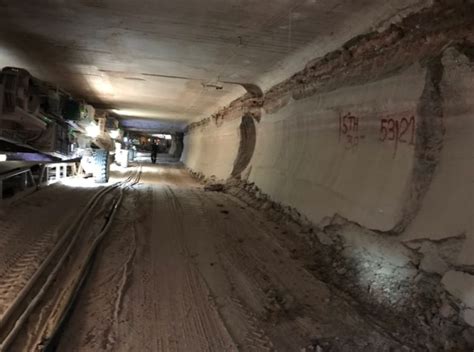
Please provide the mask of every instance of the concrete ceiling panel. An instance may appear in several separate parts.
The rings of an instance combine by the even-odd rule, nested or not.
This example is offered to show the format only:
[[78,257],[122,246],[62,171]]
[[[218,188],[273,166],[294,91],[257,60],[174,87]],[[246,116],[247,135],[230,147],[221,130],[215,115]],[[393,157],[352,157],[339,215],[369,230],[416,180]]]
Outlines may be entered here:
[[176,126],[206,117],[246,92],[241,86],[222,82],[252,83],[264,90],[302,68],[307,61],[336,48],[355,35],[369,30],[406,8],[425,6],[428,0],[399,0],[387,2],[368,0],[355,2],[348,0],[260,0],[177,0],[171,1],[73,0],[5,0],[0,2],[0,65],[24,67],[40,78],[57,84],[74,94],[96,104],[113,108],[120,114],[124,111],[142,117],[176,122]]

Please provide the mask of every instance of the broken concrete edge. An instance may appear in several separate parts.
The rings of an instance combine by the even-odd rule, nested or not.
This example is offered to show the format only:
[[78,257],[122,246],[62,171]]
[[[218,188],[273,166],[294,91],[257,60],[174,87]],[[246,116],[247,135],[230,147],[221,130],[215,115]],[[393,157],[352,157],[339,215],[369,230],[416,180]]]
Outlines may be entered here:
[[373,32],[377,32],[380,33],[386,30],[391,26],[401,22],[406,18],[411,15],[419,12],[422,10],[427,9],[433,6],[437,0],[419,0],[419,2],[414,4],[410,4],[403,8],[398,9],[396,14],[388,17],[388,18],[383,19],[377,24],[373,26]]
[[440,87],[443,78],[444,68],[442,61],[441,55],[428,59],[426,64],[427,70],[426,69],[425,85],[417,107],[419,120],[416,130],[415,159],[415,163],[412,169],[411,180],[400,218],[392,231],[396,234],[401,234],[419,213],[424,199],[428,191],[441,157],[441,153],[443,146],[445,130],[443,122],[443,100]]
[[338,50],[333,51],[320,58],[310,61],[304,69],[266,91],[262,97],[255,97],[247,93],[212,115],[197,122],[192,123],[185,127],[185,133],[189,133],[194,129],[206,126],[213,122],[218,126],[225,120],[231,120],[250,113],[258,122],[265,111],[270,114],[281,109],[291,101],[309,97],[318,93],[331,91],[341,87],[355,85],[368,82],[367,72],[370,72],[370,81],[377,81],[383,78],[389,77],[418,62],[424,62],[434,57],[439,57],[447,46],[470,45],[474,42],[474,3],[458,1],[454,3],[438,1],[429,7],[424,6],[417,12],[411,12],[395,24],[392,20],[389,27],[380,32],[375,31],[357,36],[347,42]]
[[212,123],[213,122],[216,126],[220,126],[224,120],[232,120],[236,118],[240,118],[245,115],[253,117],[256,121],[260,121],[261,117],[261,108],[263,105],[263,98],[251,96],[250,94],[245,94],[245,95],[233,101],[227,106],[222,108],[211,116],[185,126],[184,133],[189,133],[196,129],[204,127]]
[[[202,183],[206,191],[224,192],[235,197],[251,208],[261,211],[270,219],[291,230],[301,242],[313,249],[318,248],[319,256],[327,256],[328,265],[323,269],[331,272],[325,275],[338,278],[329,282],[361,303],[376,305],[367,310],[368,315],[372,311],[386,313],[389,308],[377,306],[405,302],[411,302],[410,297],[417,296],[424,298],[428,295],[435,306],[423,305],[417,313],[422,325],[426,323],[426,318],[421,311],[428,310],[433,313],[430,319],[435,321],[444,320],[443,326],[452,324],[451,329],[463,330],[472,328],[472,305],[467,305],[462,295],[457,293],[456,288],[460,281],[449,280],[453,272],[462,274],[474,281],[474,276],[467,272],[460,272],[460,268],[455,265],[455,258],[466,237],[463,234],[439,240],[420,239],[402,242],[396,237],[388,236],[382,232],[368,229],[337,214],[327,217],[317,224],[312,223],[296,209],[273,201],[254,184],[238,178],[218,179],[214,176],[209,177],[187,168],[191,175]],[[421,282],[422,287],[429,286],[429,292],[418,292],[415,287]],[[351,292],[359,284],[356,296]],[[388,313],[397,315],[401,313],[395,310]],[[376,280],[382,280],[383,285],[378,285]],[[362,290],[367,297],[360,298]],[[315,255],[311,255],[306,259],[313,260]],[[394,287],[402,288],[397,294]],[[344,280],[351,281],[347,287]],[[474,283],[471,295],[474,297]],[[381,293],[388,289],[392,292]],[[318,273],[321,274],[321,269],[317,268]],[[379,298],[381,294],[388,297]],[[353,266],[359,267],[356,271]],[[471,335],[474,331],[469,330]]]
[[474,310],[474,276],[460,271],[450,270],[443,276],[442,283],[447,290],[455,297],[461,301],[464,309]]
[[370,72],[369,80],[374,81],[391,76],[414,64],[439,55],[446,46],[472,39],[474,4],[447,5],[438,3],[429,8],[424,9],[405,18],[399,23],[391,25],[388,29],[380,33],[372,32],[358,36],[349,41],[338,50],[331,52],[319,59],[315,60],[304,69],[281,83],[276,85],[266,92],[264,108],[266,112],[273,112],[282,108],[292,99],[298,100],[311,96],[317,93],[331,91],[342,86],[356,85],[362,82],[367,83],[367,73]]

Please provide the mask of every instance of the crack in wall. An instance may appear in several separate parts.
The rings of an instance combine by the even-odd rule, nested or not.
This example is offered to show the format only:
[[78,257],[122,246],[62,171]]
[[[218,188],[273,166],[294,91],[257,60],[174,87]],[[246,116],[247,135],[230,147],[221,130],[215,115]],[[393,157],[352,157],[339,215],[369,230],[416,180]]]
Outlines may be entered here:
[[255,123],[253,117],[245,114],[242,118],[242,121],[240,125],[240,140],[238,153],[236,158],[234,162],[234,166],[230,176],[234,177],[240,177],[241,173],[246,169],[252,159],[256,144],[256,128]]
[[426,65],[427,69],[424,89],[418,105],[418,124],[416,129],[415,160],[411,177],[409,179],[409,190],[408,195],[402,210],[401,218],[392,230],[397,234],[402,233],[417,215],[422,205],[423,200],[428,190],[441,157],[441,153],[443,146],[443,139],[445,132],[443,121],[443,98],[441,92],[440,85],[443,78],[444,68],[441,61],[441,57],[436,57],[428,61]]

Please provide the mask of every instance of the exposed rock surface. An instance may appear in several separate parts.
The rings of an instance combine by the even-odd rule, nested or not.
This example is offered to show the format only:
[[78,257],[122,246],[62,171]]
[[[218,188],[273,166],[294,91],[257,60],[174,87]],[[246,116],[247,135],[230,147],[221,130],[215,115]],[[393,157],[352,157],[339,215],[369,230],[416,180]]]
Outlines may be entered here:
[[[383,30],[358,36],[339,49],[309,63],[306,68],[265,92],[264,96],[250,104],[249,96],[235,101],[212,118],[189,127],[188,140],[192,147],[201,135],[232,139],[235,146],[239,146],[239,134],[235,126],[229,134],[229,126],[251,110],[256,120],[256,146],[251,162],[239,175],[231,172],[237,151],[230,152],[213,165],[189,164],[187,157],[182,160],[205,181],[212,175],[226,184],[225,190],[251,206],[265,211],[270,218],[295,229],[298,236],[276,233],[294,247],[293,256],[304,259],[315,276],[342,290],[360,303],[360,309],[370,316],[383,317],[382,327],[415,350],[454,351],[472,349],[472,306],[466,297],[474,297],[469,286],[458,284],[473,274],[474,227],[472,221],[472,158],[473,114],[472,95],[474,31],[474,4],[469,1],[435,1],[433,6],[411,15]],[[411,141],[394,134],[388,138],[392,143],[386,144],[386,123],[408,125],[407,119],[413,120]]]
[[[291,248],[293,257],[305,261],[307,269],[317,278],[343,291],[359,304],[359,310],[376,321],[385,330],[391,332],[391,336],[407,345],[409,350],[450,351],[466,350],[474,346],[470,340],[472,311],[468,308],[474,294],[469,294],[471,275],[453,271],[448,271],[444,278],[434,270],[439,268],[452,267],[453,259],[466,239],[462,236],[439,242],[434,242],[427,240],[402,243],[395,237],[369,230],[338,215],[326,219],[318,225],[314,225],[296,210],[274,202],[254,185],[238,179],[229,179],[225,185],[225,192],[234,195],[251,207],[264,211],[271,220],[281,223],[281,231],[275,231],[275,236],[286,243]],[[269,308],[269,315],[276,314],[274,307],[279,306],[286,300],[273,298]],[[194,171],[193,176],[205,183],[214,184],[215,180],[209,180]]]

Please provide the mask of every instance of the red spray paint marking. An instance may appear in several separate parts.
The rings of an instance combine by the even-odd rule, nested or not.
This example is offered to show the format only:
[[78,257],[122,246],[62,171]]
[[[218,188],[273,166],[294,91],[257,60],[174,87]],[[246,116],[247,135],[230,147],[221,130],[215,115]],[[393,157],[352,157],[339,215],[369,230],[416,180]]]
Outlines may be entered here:
[[339,116],[339,141],[345,144],[346,149],[351,149],[357,147],[359,140],[363,138],[363,137],[359,135],[359,126],[360,118],[355,116],[350,113]]
[[414,145],[416,136],[416,123],[415,118],[416,117],[412,116],[408,118],[405,117],[396,119],[392,118],[382,118],[380,121],[380,141],[384,142],[388,141],[394,143],[394,157],[396,153],[400,143],[402,143],[410,145]]

